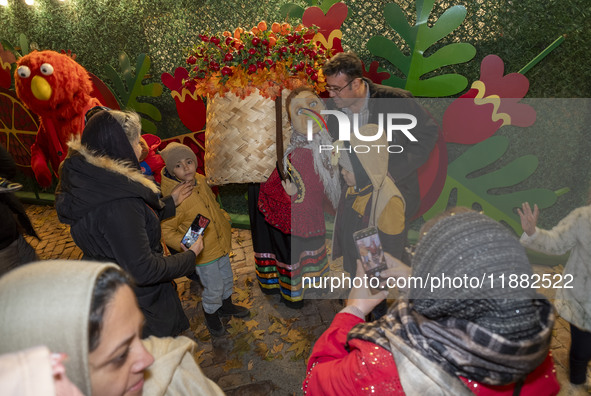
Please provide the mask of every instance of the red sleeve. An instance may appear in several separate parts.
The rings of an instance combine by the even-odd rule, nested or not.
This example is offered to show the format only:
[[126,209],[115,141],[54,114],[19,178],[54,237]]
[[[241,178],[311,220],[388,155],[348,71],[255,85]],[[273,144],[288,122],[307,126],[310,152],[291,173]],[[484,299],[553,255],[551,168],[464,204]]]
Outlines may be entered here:
[[52,175],[47,164],[48,159],[45,152],[49,149],[47,139],[46,132],[42,124],[41,124],[37,133],[34,144],[31,147],[31,168],[35,175],[37,181],[43,188],[51,186]]
[[[527,376],[519,395],[528,396],[539,396],[537,395],[553,396],[557,395],[560,389],[559,383],[557,379],[553,359],[549,353],[545,360],[532,372]],[[494,386],[478,383],[474,381],[470,381],[465,378],[461,377],[460,378],[476,396],[513,396],[515,384],[511,384],[503,386]]]
[[303,385],[304,395],[355,395],[365,393],[400,395],[404,395],[399,382],[398,373],[392,355],[384,349],[370,342],[361,340],[352,340],[349,344],[349,350],[345,349],[347,335],[351,328],[364,320],[350,314],[344,313],[336,315],[330,327],[323,333],[314,346],[308,365],[307,375]]

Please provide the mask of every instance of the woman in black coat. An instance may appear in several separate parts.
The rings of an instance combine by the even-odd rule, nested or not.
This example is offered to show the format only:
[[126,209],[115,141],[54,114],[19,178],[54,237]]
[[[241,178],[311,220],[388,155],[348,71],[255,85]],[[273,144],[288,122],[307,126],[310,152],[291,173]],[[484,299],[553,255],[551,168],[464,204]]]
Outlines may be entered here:
[[71,225],[71,237],[84,253],[84,259],[116,263],[129,273],[135,281],[134,290],[146,320],[143,336],[175,336],[188,328],[189,324],[172,281],[176,278],[192,274],[195,270],[195,259],[204,246],[201,240],[178,255],[164,257],[161,242],[160,221],[175,215],[175,207],[191,194],[192,188],[191,184],[182,184],[168,197],[160,199],[158,186],[141,173],[138,159],[141,152],[140,140],[141,124],[137,113],[103,110],[91,116],[80,138],[69,142],[69,154],[60,167],[60,183],[56,192],[56,209],[61,222]]

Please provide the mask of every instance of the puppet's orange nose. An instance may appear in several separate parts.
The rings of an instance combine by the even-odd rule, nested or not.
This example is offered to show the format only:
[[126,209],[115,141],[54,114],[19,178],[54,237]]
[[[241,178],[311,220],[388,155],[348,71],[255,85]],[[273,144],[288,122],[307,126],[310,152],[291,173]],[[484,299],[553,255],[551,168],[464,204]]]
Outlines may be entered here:
[[50,85],[45,78],[38,75],[33,77],[31,84],[31,90],[34,96],[39,100],[45,101],[50,99],[52,94],[52,89]]

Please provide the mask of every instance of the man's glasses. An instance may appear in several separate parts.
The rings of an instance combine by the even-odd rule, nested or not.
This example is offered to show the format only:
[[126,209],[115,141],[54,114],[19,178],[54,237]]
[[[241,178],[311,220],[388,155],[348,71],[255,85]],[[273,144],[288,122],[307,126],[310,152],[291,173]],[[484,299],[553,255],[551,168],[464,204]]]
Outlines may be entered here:
[[351,80],[343,87],[338,87],[334,86],[326,85],[326,90],[330,92],[332,92],[338,95],[344,89],[349,86],[352,82],[356,80],[356,78],[355,78]]

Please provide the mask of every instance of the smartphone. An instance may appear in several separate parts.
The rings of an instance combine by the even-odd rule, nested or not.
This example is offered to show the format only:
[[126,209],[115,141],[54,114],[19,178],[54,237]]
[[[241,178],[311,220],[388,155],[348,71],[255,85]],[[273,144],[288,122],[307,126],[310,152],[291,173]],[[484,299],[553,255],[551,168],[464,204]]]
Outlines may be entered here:
[[200,235],[202,235],[205,230],[210,222],[210,220],[204,216],[200,214],[198,214],[193,221],[191,225],[184,236],[181,242],[184,245],[188,248],[197,240]]
[[353,238],[357,249],[358,254],[365,272],[368,277],[381,277],[381,272],[387,269],[384,253],[379,237],[377,227],[369,227],[358,231],[353,234]]

